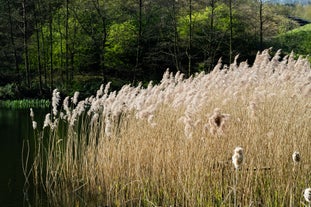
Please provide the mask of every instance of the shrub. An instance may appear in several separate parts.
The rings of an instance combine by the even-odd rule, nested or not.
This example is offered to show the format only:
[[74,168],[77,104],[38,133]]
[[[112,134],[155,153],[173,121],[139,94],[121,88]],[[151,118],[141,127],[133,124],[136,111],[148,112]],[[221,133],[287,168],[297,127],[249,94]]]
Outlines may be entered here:
[[16,84],[12,83],[13,84],[6,84],[5,86],[1,87],[0,88],[0,100],[3,99],[8,99],[14,97],[16,89]]

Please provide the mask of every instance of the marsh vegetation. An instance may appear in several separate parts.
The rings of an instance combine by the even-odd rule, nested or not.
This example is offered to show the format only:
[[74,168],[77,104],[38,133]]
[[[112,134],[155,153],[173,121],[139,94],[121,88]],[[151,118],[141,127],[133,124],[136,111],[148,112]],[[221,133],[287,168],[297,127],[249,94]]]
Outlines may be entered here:
[[[78,93],[61,101],[59,92],[55,89],[53,93],[51,113],[47,114],[44,124],[40,127],[34,127],[36,142],[33,155],[34,162],[27,164],[26,174],[34,178],[28,182],[33,182],[39,192],[44,192],[52,206],[231,206],[303,206],[307,204],[302,194],[303,190],[310,186],[311,152],[310,140],[311,132],[310,124],[311,110],[310,100],[311,92],[311,76],[310,63],[302,58],[295,60],[292,55],[281,58],[278,53],[272,58],[267,50],[257,54],[254,64],[250,67],[245,61],[239,64],[235,62],[228,66],[218,63],[211,73],[199,73],[185,79],[182,73],[173,74],[167,71],[159,84],[150,83],[148,87],[125,85],[118,91],[109,91],[109,84],[100,88],[95,95],[81,100]],[[238,155],[234,158],[233,151],[239,145],[243,151],[235,150]],[[37,115],[31,114],[34,123]]]

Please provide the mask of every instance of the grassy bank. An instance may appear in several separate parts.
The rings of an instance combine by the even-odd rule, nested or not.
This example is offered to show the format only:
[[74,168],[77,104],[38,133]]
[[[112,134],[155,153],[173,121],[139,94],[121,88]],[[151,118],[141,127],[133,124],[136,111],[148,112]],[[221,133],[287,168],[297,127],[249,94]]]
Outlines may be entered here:
[[24,99],[20,100],[0,100],[0,108],[17,109],[35,108],[46,108],[50,107],[51,102],[49,100],[39,99]]
[[308,57],[309,61],[311,61],[311,56],[310,58],[311,52],[311,24],[307,24],[307,25],[300,27],[285,33],[277,36],[278,37],[273,38],[273,41],[269,43],[276,49],[282,48],[283,51],[288,54],[293,51],[298,56],[299,55],[303,55]]
[[[311,91],[310,84],[311,72],[309,62],[303,59],[295,60],[291,57],[286,57],[281,61],[277,55],[271,59],[266,51],[257,56],[254,66],[250,67],[245,63],[224,68],[219,63],[210,74],[201,73],[185,80],[182,74],[165,73],[161,82],[157,85],[150,84],[147,88],[124,86],[120,91],[108,93],[109,85],[100,88],[94,96],[78,101],[78,93],[72,98],[66,98],[63,103],[59,103],[60,95],[56,89],[53,93],[53,114],[47,114],[43,129],[34,128],[37,135],[33,166],[29,169],[33,176],[35,185],[45,190],[49,201],[53,206],[238,206],[302,206],[305,202],[301,194],[303,190],[311,185],[310,177],[311,161],[310,126],[311,108],[310,101]],[[244,149],[243,163],[236,172],[231,160],[233,151],[238,145]],[[300,151],[301,162],[293,162],[292,157],[293,151]],[[58,110],[61,105],[63,110]]]

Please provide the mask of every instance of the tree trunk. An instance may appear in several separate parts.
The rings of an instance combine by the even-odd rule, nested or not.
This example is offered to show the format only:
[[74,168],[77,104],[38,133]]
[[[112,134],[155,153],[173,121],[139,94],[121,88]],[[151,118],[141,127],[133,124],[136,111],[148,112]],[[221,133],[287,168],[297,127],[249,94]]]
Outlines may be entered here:
[[48,50],[45,47],[46,43],[45,45],[45,37],[43,32],[41,29],[41,34],[42,50],[41,48],[42,53],[41,57],[43,57],[43,61],[41,61],[41,68],[43,69],[44,83],[46,86],[47,82],[47,70],[46,72],[48,58],[47,55],[48,51],[47,53]]
[[93,3],[96,10],[101,19],[102,23],[103,31],[102,37],[100,40],[100,44],[99,48],[100,54],[100,64],[99,64],[101,68],[102,77],[102,81],[104,84],[105,80],[105,61],[104,56],[106,43],[107,37],[107,29],[106,16],[107,15],[102,12],[101,7],[98,0],[93,0]]
[[[57,16],[57,20],[58,28],[57,27],[60,37],[60,59],[58,67],[61,71],[61,74],[64,68],[64,56],[63,45],[64,35],[62,31],[62,26],[60,13],[58,12]],[[61,80],[66,82],[66,80],[64,80],[63,76],[60,77],[63,79]],[[53,78],[54,76],[55,71],[53,71],[52,69],[53,74]]]
[[50,62],[49,60],[50,64],[50,89],[52,92],[53,88],[53,40],[52,31],[53,27],[52,29],[53,18],[51,2],[49,2],[49,38],[50,52],[49,56]]
[[28,45],[28,39],[27,33],[28,35],[28,29],[27,14],[27,10],[26,8],[27,4],[26,0],[24,0],[22,1],[22,5],[23,23],[23,38],[24,56],[24,64],[26,75],[26,84],[30,89],[30,79],[29,62]]
[[208,53],[210,61],[209,62],[208,68],[208,72],[212,70],[213,69],[214,55],[213,49],[214,33],[214,20],[215,4],[215,0],[211,0],[211,11],[210,24],[210,28],[209,43],[209,47],[208,51],[209,51]]
[[189,32],[188,49],[187,53],[188,59],[188,77],[190,77],[191,73],[191,68],[192,62],[191,64],[192,58],[192,31],[193,33],[192,28],[192,0],[189,0]]
[[139,0],[139,15],[138,20],[139,25],[137,37],[137,41],[136,54],[136,62],[134,70],[133,78],[133,82],[137,81],[136,80],[136,75],[137,71],[140,66],[141,47],[142,30],[142,6],[143,8],[142,0]]
[[260,43],[259,47],[261,48],[259,48],[261,52],[263,49],[263,0],[259,0],[259,12],[260,28],[260,41],[259,45]]
[[65,31],[65,51],[66,49],[65,62],[66,78],[66,89],[69,85],[69,27],[68,29],[69,25],[69,0],[66,0],[66,14]]
[[[72,81],[74,77],[74,69],[75,53],[75,41],[72,41],[71,44],[70,62],[70,81]],[[75,40],[76,39],[77,29],[76,21],[74,21],[73,26],[73,40]]]
[[20,74],[18,62],[17,51],[14,38],[13,25],[12,14],[11,7],[11,3],[9,0],[7,1],[8,9],[8,13],[10,28],[10,37],[13,50],[14,54],[15,72],[16,70],[17,76],[17,82],[20,82]]
[[232,13],[232,0],[229,0],[229,12],[230,26],[230,30],[229,45],[229,65],[231,64],[232,60],[232,47],[233,31],[233,27],[232,22],[233,18]]
[[35,19],[35,25],[37,46],[37,66],[39,78],[39,91],[41,96],[42,94],[42,76],[41,63],[41,59],[40,42],[40,34],[39,29],[40,31],[38,21],[37,8],[36,8],[34,13]]
[[181,71],[180,63],[179,58],[179,53],[178,36],[177,24],[176,15],[176,5],[174,0],[173,3],[173,18],[174,34],[174,39],[173,48],[174,56],[173,54],[175,66],[177,70],[177,71]]

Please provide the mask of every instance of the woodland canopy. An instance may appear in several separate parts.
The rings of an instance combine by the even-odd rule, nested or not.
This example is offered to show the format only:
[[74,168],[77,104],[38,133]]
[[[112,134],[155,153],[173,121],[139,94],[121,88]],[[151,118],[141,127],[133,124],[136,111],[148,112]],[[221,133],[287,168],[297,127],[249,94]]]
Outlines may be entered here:
[[311,19],[310,5],[293,4],[278,2],[269,2],[261,0],[210,0],[204,1],[180,0],[56,0],[1,0],[0,19],[0,99],[13,98],[17,96],[34,97],[43,97],[55,88],[70,94],[77,90],[87,95],[94,92],[102,83],[112,82],[112,88],[117,88],[126,83],[146,83],[152,80],[156,81],[161,79],[163,73],[168,68],[172,71],[180,71],[188,76],[201,71],[210,72],[221,57],[223,64],[230,64],[235,56],[239,54],[239,60],[247,60],[251,64],[257,52],[269,47],[275,43],[270,42],[275,37],[298,27],[297,22],[287,17],[299,14],[301,18]]

